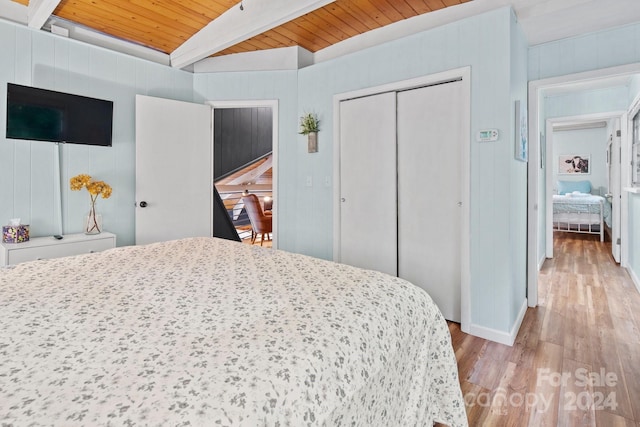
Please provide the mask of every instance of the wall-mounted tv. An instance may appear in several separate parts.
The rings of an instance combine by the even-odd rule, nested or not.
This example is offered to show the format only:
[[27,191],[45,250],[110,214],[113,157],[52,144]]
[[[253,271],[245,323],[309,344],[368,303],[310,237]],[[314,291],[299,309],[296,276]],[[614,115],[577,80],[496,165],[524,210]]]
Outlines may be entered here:
[[112,146],[113,101],[104,100],[15,84],[7,83],[6,137],[10,139],[33,140],[105,146]]

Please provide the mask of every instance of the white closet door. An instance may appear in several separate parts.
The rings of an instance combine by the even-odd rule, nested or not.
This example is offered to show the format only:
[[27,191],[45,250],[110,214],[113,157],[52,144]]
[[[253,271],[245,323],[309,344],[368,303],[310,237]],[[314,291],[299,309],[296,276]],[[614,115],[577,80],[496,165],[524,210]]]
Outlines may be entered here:
[[396,148],[396,112],[395,93],[386,93],[341,102],[340,107],[340,252],[339,261],[343,263],[397,275]]
[[462,105],[462,82],[455,82],[406,91],[398,93],[398,272],[399,276],[425,289],[437,304],[446,319],[461,322],[461,248],[462,156],[463,130],[459,109]]

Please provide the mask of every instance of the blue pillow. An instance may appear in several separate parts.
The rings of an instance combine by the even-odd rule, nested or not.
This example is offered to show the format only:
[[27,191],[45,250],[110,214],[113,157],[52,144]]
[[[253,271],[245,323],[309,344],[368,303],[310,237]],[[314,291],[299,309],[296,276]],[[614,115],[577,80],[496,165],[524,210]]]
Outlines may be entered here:
[[591,185],[590,181],[584,181],[558,181],[557,190],[559,195],[563,195],[577,191],[581,193],[591,193]]

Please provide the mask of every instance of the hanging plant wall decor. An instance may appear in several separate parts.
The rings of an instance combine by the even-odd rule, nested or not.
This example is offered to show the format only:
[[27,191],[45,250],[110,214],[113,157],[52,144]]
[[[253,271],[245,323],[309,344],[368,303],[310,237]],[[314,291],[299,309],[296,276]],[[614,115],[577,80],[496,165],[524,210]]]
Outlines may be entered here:
[[319,130],[319,121],[316,115],[311,113],[308,113],[300,117],[300,134],[307,135],[308,149],[308,153],[314,153],[318,151],[317,134]]

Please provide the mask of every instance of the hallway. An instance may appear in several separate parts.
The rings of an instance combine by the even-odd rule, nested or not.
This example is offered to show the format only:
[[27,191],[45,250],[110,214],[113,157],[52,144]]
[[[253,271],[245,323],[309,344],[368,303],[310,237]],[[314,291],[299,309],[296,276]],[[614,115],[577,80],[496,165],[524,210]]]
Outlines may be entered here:
[[554,233],[554,258],[546,260],[539,275],[539,306],[534,309],[529,308],[513,347],[498,344],[462,333],[458,324],[450,323],[450,329],[458,363],[462,389],[471,426],[617,426],[640,427],[640,296],[628,274],[613,261],[610,242],[600,243],[597,236],[568,233]]

